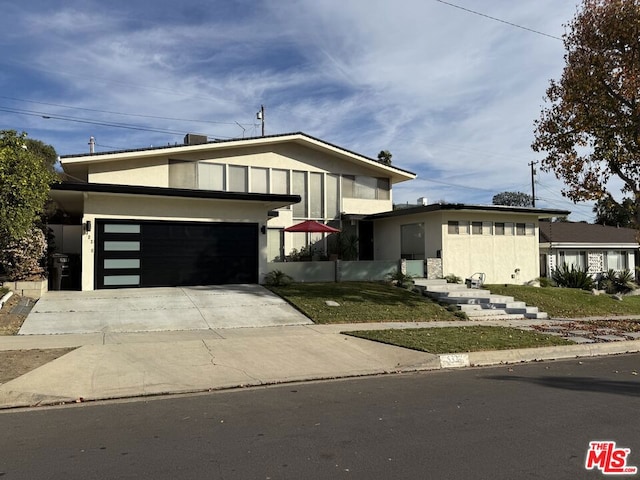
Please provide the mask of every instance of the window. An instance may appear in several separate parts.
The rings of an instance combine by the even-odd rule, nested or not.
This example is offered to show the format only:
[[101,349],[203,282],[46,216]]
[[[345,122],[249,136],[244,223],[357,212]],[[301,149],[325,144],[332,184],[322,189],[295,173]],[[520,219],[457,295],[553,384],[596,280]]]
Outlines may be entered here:
[[390,200],[390,182],[388,178],[377,178],[377,187],[376,198],[382,200]]
[[514,234],[514,223],[510,222],[505,222],[504,225],[504,235],[508,235],[510,236]]
[[310,218],[323,218],[324,214],[323,201],[323,174],[313,172],[309,174],[310,197],[309,201],[310,213]]
[[448,234],[454,235],[455,234],[459,234],[459,222],[457,221],[448,221]]
[[459,221],[458,223],[459,229],[458,227],[459,233],[460,234],[469,234],[470,230],[470,226],[468,221]]
[[271,189],[271,193],[278,194],[289,194],[289,170],[273,169],[272,168],[271,175],[272,184]]
[[269,170],[265,168],[251,167],[251,192],[256,193],[269,193]]
[[354,186],[354,197],[362,199],[376,199],[377,179],[372,177],[362,176],[356,176]]
[[519,236],[524,236],[526,233],[526,227],[525,223],[516,223],[516,235]]
[[228,190],[234,192],[247,192],[247,167],[241,166],[229,165],[228,170],[229,173]]
[[326,200],[326,218],[335,218],[339,216],[340,208],[339,197],[338,193],[339,177],[338,175],[326,174],[326,186],[325,190]]
[[475,235],[481,235],[483,232],[483,223],[481,222],[474,222],[476,221],[472,222],[472,234]]
[[619,271],[624,270],[628,268],[627,261],[627,255],[625,251],[607,251],[606,256],[606,261],[607,269],[613,269]]
[[482,222],[482,231],[483,235],[492,235],[493,233],[493,226],[492,222]]
[[559,251],[559,260],[558,265],[561,266],[565,263],[570,269],[573,265],[574,268],[578,269],[586,270],[586,255],[585,251],[568,250],[566,251]]
[[495,235],[505,235],[505,223],[500,222],[496,222],[495,224],[495,228],[494,229]]
[[225,191],[225,166],[221,164],[217,164],[201,162],[197,164],[198,182],[198,189]]
[[527,223],[525,227],[526,235],[529,236],[534,236],[535,234],[535,225],[532,223]]
[[390,198],[390,182],[388,178],[380,178],[364,176],[342,175],[342,181],[343,197],[348,198],[374,199],[387,200]]
[[307,177],[306,172],[300,171],[292,171],[292,193],[301,196],[301,201],[298,203],[293,205],[293,217],[298,218],[303,218],[307,217],[307,197],[308,193],[307,186]]
[[179,188],[196,189],[196,162],[176,160],[169,160],[169,187],[174,188]]
[[424,224],[418,223],[414,224],[401,225],[401,258],[411,260],[421,260],[425,258]]

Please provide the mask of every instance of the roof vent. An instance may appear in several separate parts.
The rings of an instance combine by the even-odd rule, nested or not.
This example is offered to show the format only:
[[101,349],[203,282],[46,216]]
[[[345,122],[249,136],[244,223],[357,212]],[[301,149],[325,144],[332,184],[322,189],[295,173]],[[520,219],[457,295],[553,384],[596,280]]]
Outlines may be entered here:
[[423,206],[424,206],[428,205],[428,201],[427,197],[421,197],[417,199],[417,204]]
[[186,134],[184,138],[184,144],[187,145],[193,145],[206,144],[208,141],[208,137],[205,135],[190,134]]

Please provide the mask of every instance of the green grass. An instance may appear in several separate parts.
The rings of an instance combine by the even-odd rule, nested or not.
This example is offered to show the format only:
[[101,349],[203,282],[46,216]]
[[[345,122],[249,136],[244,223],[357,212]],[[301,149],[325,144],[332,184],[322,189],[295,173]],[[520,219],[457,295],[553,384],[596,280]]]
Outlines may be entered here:
[[[351,323],[393,321],[424,321],[461,320],[452,313],[426,297],[383,283],[361,282],[344,282],[342,283],[295,283],[285,287],[268,287],[275,293],[279,295],[317,323]],[[327,299],[339,303],[340,307],[331,307],[326,304]]]
[[574,289],[551,287],[541,288],[516,285],[501,285],[493,284],[484,286],[494,294],[512,296],[517,300],[525,302],[529,305],[538,307],[542,311],[547,312],[551,317],[562,318],[577,318],[595,316],[607,316],[640,315],[640,296],[625,296],[622,301],[612,299],[608,294],[595,296],[587,291]]
[[572,345],[573,343],[560,337],[552,336],[530,331],[525,331],[507,327],[465,326],[461,327],[424,328],[416,329],[394,329],[345,332],[345,334],[393,345],[435,354],[473,352],[477,351],[540,347],[562,345]]

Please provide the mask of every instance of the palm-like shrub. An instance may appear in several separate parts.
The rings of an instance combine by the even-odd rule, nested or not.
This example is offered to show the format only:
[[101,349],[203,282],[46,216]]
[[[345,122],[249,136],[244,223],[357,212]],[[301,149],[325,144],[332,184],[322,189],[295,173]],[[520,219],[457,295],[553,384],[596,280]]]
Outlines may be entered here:
[[269,286],[287,286],[293,282],[293,278],[280,270],[275,270],[266,274],[264,278],[265,284]]
[[617,272],[611,269],[602,275],[600,282],[601,288],[605,290],[609,294],[615,294],[620,293],[624,294],[633,291],[637,286],[634,280],[633,274],[627,269]]
[[589,290],[594,287],[594,279],[587,273],[586,269],[577,268],[572,264],[570,268],[565,262],[560,267],[553,270],[552,273],[552,278],[558,287],[575,288]]

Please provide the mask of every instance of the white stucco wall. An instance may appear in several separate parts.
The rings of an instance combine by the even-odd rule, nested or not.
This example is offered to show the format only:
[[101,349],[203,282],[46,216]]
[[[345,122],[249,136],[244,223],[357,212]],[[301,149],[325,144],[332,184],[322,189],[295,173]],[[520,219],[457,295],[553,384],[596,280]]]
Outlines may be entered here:
[[[94,282],[96,219],[128,219],[145,220],[184,221],[257,223],[261,226],[266,224],[268,210],[270,206],[259,202],[236,202],[220,200],[113,195],[96,193],[85,193],[83,224],[90,220],[92,227],[91,231],[82,234],[82,290],[94,290]],[[259,279],[267,272],[266,252],[267,248],[267,236],[259,233]]]
[[168,160],[165,158],[152,158],[150,159],[137,159],[125,162],[124,161],[92,164],[88,166],[88,181],[91,183],[99,183],[123,185],[151,186],[156,187],[168,187]]
[[[426,213],[385,218],[374,221],[374,259],[379,260],[390,260],[399,259],[401,255],[401,225],[423,223],[425,231],[425,258],[435,258],[440,250],[444,276],[451,274],[464,278],[476,272],[484,272],[488,283],[504,283],[521,284],[539,278],[539,259],[537,217],[533,215],[525,215],[485,212],[434,211]],[[466,221],[505,222],[534,224],[534,234],[527,236],[448,234],[448,220]]]
[[[157,156],[141,158],[130,158],[120,161],[106,160],[101,162],[100,158],[92,157],[87,165],[89,182],[96,183],[165,187],[169,187],[169,160],[182,160],[275,169],[345,175],[361,175],[373,177],[389,177],[385,173],[368,165],[351,162],[323,152],[295,144],[278,144],[276,145],[250,146],[239,149],[192,152],[166,153],[159,151]],[[341,187],[339,187],[340,206],[338,211],[350,214],[372,214],[391,210],[393,205],[391,191],[387,200],[348,198],[342,198]],[[292,195],[302,192],[291,191]],[[69,168],[79,168],[76,164]]]
[[[539,259],[538,224],[537,217],[526,215],[490,215],[462,213],[455,212],[445,215],[442,225],[443,237],[442,255],[444,276],[452,274],[465,278],[477,272],[486,273],[486,283],[522,284],[536,279],[540,276]],[[523,223],[534,223],[534,235],[496,235],[448,234],[448,228],[447,224],[448,220],[471,221],[481,221]]]

